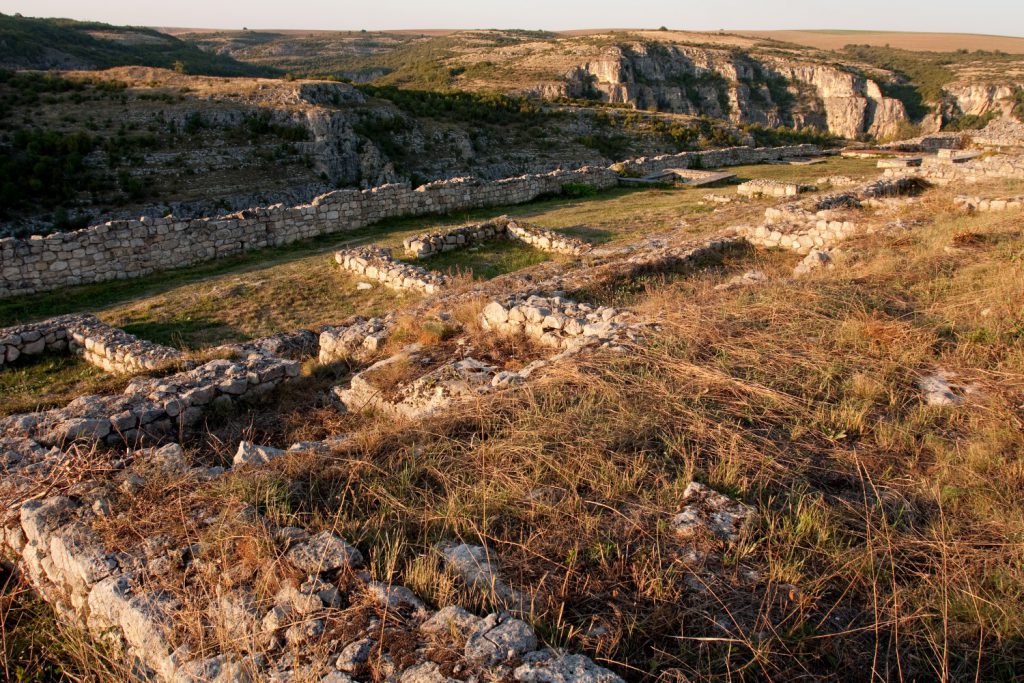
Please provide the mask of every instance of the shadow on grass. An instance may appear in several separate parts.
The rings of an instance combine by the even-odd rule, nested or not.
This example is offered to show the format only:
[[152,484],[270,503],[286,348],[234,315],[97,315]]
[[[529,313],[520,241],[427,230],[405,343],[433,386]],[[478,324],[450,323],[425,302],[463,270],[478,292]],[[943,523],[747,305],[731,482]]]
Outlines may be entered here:
[[189,350],[222,344],[245,341],[249,337],[236,328],[220,321],[199,317],[190,316],[173,318],[168,320],[131,322],[121,325],[121,329],[142,339],[183,350]]

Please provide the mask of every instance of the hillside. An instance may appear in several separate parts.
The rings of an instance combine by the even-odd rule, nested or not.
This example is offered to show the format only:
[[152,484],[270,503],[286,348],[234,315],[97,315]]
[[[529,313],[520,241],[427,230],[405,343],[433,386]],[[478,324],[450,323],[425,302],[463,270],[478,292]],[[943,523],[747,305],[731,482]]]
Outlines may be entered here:
[[40,233],[77,227],[102,220],[166,215],[197,216],[279,202],[302,202],[336,187],[369,187],[391,182],[421,182],[466,175],[494,178],[618,161],[627,157],[754,142],[773,143],[817,137],[734,127],[724,122],[689,116],[576,107],[545,108],[521,98],[451,92],[430,92],[371,86],[354,87],[334,81],[204,77],[145,67],[123,67],[105,70],[50,73],[0,71],[0,152],[0,234]]
[[65,19],[45,19],[0,14],[0,67],[22,69],[99,69],[131,65],[172,68],[178,63],[187,73],[223,76],[270,76],[277,73],[275,69],[242,63],[227,57],[210,54],[187,42],[149,28],[117,26],[96,22],[82,22]]
[[342,33],[206,32],[186,35],[205,49],[256,64],[287,69],[297,74],[339,77],[356,81],[432,90],[465,90],[594,101],[634,108],[726,118],[734,123],[813,128],[849,138],[890,138],[913,133],[915,125],[928,132],[945,126],[966,127],[984,124],[982,117],[1011,112],[1024,80],[1024,57],[997,51],[1003,42],[996,41],[984,52],[918,52],[883,46],[855,44],[861,37],[853,31],[834,49],[825,50],[754,35],[635,30],[631,31],[583,31],[558,34],[518,31],[465,31],[434,35],[375,33]]

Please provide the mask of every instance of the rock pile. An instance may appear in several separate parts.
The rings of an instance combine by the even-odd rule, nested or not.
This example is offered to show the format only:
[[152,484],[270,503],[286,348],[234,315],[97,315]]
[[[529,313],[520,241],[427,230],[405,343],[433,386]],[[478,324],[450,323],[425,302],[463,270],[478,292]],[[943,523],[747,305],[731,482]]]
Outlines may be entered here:
[[525,381],[525,377],[517,373],[504,371],[470,357],[448,362],[423,374],[412,372],[413,376],[393,387],[381,383],[381,376],[391,382],[391,369],[400,365],[414,367],[422,361],[418,346],[412,346],[393,356],[378,362],[353,376],[349,386],[335,388],[335,396],[346,409],[353,412],[370,409],[406,419],[420,419],[449,408],[456,403],[477,398],[495,389],[519,385]]
[[386,340],[388,335],[389,319],[379,317],[368,319],[358,317],[351,324],[341,327],[325,327],[319,336],[319,363],[329,364],[378,351]]
[[984,129],[970,133],[971,140],[974,144],[984,147],[997,147],[1020,148],[1024,147],[1024,124],[1009,117],[1002,117],[992,120]]
[[634,320],[630,313],[608,307],[577,303],[559,296],[546,297],[534,295],[518,295],[503,302],[493,301],[486,306],[481,315],[481,326],[487,330],[492,330],[505,334],[523,334],[549,347],[567,349],[593,345],[610,346],[620,341],[624,336],[636,338],[636,332],[629,329]]
[[682,537],[688,538],[704,533],[726,542],[734,542],[739,540],[744,530],[756,515],[755,508],[719,493],[699,482],[691,482],[684,492],[681,511],[673,518],[672,526],[676,533]]
[[398,290],[410,290],[428,294],[434,294],[440,291],[448,281],[446,277],[423,268],[395,260],[390,249],[372,247],[353,250],[343,250],[335,253],[335,260],[344,269],[368,279],[378,281],[390,288]]

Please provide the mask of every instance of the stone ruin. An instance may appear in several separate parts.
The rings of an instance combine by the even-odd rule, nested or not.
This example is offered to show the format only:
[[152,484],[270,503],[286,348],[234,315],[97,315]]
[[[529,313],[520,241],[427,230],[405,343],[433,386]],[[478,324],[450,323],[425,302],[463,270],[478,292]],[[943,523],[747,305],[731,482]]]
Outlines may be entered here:
[[358,249],[338,251],[335,255],[336,262],[345,270],[367,279],[377,281],[392,289],[399,290],[410,290],[427,294],[436,294],[448,283],[448,278],[441,274],[433,272],[421,267],[401,262],[393,258],[391,249],[379,247],[370,247]]
[[0,369],[23,356],[31,356],[49,352],[71,352],[81,356],[86,361],[110,373],[127,374],[158,370],[183,362],[183,354],[178,350],[141,340],[121,330],[107,325],[92,315],[68,315],[0,330]]
[[1016,155],[998,154],[998,155],[975,158],[955,164],[952,159],[945,159],[937,157],[925,159],[920,168],[900,169],[888,169],[884,172],[887,178],[895,178],[907,176],[921,177],[933,183],[943,185],[955,182],[968,184],[993,179],[1024,179],[1024,158]]
[[978,196],[966,196],[962,195],[954,198],[954,202],[960,207],[969,212],[979,212],[983,213],[1009,211],[1018,211],[1024,208],[1024,196],[1018,196],[1002,198],[985,198]]
[[484,182],[471,177],[436,181],[414,188],[404,184],[390,184],[366,190],[344,189],[321,195],[309,203],[295,206],[271,205],[208,218],[184,219],[171,216],[112,221],[74,231],[24,238],[0,238],[0,298],[52,291],[63,287],[137,277],[270,247],[277,247],[320,236],[354,230],[392,218],[450,214],[471,209],[524,203],[545,196],[562,194],[567,187],[585,185],[601,191],[618,185],[622,175],[641,175],[665,168],[710,168],[761,163],[771,160],[817,155],[821,151],[811,144],[771,148],[738,147],[631,160],[605,168],[585,167],[571,171],[561,170]]
[[779,198],[796,196],[802,193],[814,191],[814,186],[797,183],[789,183],[775,180],[761,179],[756,179],[741,184],[736,188],[739,195],[751,198],[763,196]]
[[[803,255],[810,255],[814,250],[820,253],[863,231],[854,220],[857,211],[865,206],[883,206],[886,199],[917,193],[922,187],[920,180],[909,177],[898,177],[872,181],[850,191],[825,195],[801,202],[765,209],[765,222],[758,226],[742,228],[742,233],[752,244],[768,248],[778,247],[791,250]],[[811,260],[797,272],[805,273]]]
[[506,238],[519,240],[541,251],[576,256],[586,253],[591,247],[587,242],[569,237],[563,234],[526,225],[504,216],[489,222],[465,226],[446,231],[427,233],[404,239],[403,245],[406,255],[415,258],[423,258],[436,254],[474,246],[498,238]]
[[545,346],[558,349],[578,348],[591,345],[612,346],[620,336],[626,335],[631,341],[636,341],[636,332],[628,329],[636,318],[627,311],[619,311],[614,308],[577,303],[560,296],[517,295],[503,302],[492,301],[483,310],[480,323],[483,329],[510,335],[520,334],[534,339]]
[[[351,363],[359,371],[331,393],[345,411],[373,410],[405,420],[419,420],[528,385],[579,354],[642,351],[646,334],[658,325],[633,311],[575,301],[565,295],[611,279],[714,264],[731,248],[778,247],[805,254],[796,274],[831,265],[831,249],[850,236],[871,230],[863,209],[919,189],[919,178],[902,175],[767,209],[762,226],[729,228],[705,240],[681,241],[677,235],[648,237],[612,249],[571,251],[589,256],[570,269],[538,268],[535,275],[446,291],[440,275],[393,258],[390,251],[374,247],[338,252],[338,264],[361,277],[428,295],[411,310],[423,316],[433,306],[485,301],[477,320],[482,333],[521,336],[548,352],[518,367],[480,360],[455,344],[444,359],[415,344],[390,352],[397,316],[358,317],[317,330],[283,334],[225,348],[233,356],[187,367],[178,351],[143,342],[87,316],[69,316],[2,331],[5,363],[24,355],[75,350],[113,372],[170,373],[159,377],[137,377],[118,395],[80,397],[63,408],[0,419],[1,486],[21,502],[5,511],[2,540],[19,569],[63,618],[86,627],[155,679],[171,681],[285,680],[290,677],[347,683],[365,676],[373,652],[386,679],[403,683],[483,680],[620,682],[621,678],[586,657],[541,647],[534,629],[524,620],[526,599],[501,579],[499,566],[482,547],[450,542],[436,550],[467,585],[490,594],[494,610],[480,617],[454,604],[434,611],[406,587],[378,582],[365,570],[364,553],[330,530],[314,533],[276,525],[253,509],[244,514],[269,530],[279,563],[298,574],[267,600],[244,589],[209,596],[205,614],[210,627],[231,633],[230,644],[197,645],[186,637],[176,599],[150,584],[151,577],[170,572],[190,572],[211,561],[193,547],[158,546],[142,541],[126,551],[110,554],[89,526],[106,510],[100,490],[105,477],[123,487],[132,484],[125,467],[133,462],[204,482],[227,476],[228,468],[191,466],[177,441],[199,426],[207,413],[262,397],[297,377],[303,360]],[[670,525],[679,539],[704,539],[719,546],[739,542],[755,526],[757,508],[693,481],[685,491]],[[417,258],[499,237],[548,239],[550,249],[566,237],[503,220],[418,236],[403,246]],[[349,446],[348,435],[278,447],[240,442],[231,467],[258,468],[295,453],[332,453]],[[86,450],[106,448],[113,459],[92,480],[59,495],[39,495],[50,478]],[[373,617],[339,641],[326,641],[334,625],[351,619],[349,605],[364,604],[401,617],[398,624]],[[765,275],[752,270],[721,288],[756,286]],[[432,656],[438,643],[455,654],[456,669]],[[408,369],[397,383],[391,371],[400,363]],[[403,653],[388,651],[388,642],[402,643]]]

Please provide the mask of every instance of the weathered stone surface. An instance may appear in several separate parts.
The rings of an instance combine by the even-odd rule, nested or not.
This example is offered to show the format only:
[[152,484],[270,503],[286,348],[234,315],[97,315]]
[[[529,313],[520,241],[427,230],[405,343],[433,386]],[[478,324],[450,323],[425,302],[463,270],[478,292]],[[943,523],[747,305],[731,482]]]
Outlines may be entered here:
[[234,457],[233,462],[235,466],[251,465],[255,466],[264,465],[286,454],[286,451],[268,446],[259,445],[246,441],[241,441]]
[[551,651],[540,651],[524,656],[524,663],[514,670],[514,679],[520,683],[621,683],[622,679],[617,674],[596,664],[587,657]]
[[755,511],[752,507],[721,494],[698,482],[691,482],[684,491],[682,511],[673,518],[672,527],[680,537],[689,538],[704,531],[723,541],[733,542],[739,539],[746,526],[755,517]]
[[356,549],[330,532],[324,531],[304,541],[298,543],[288,550],[285,556],[290,562],[300,569],[312,574],[330,572],[345,568],[359,567],[363,562],[362,554]]
[[503,615],[494,614],[487,617],[479,624],[476,631],[468,638],[465,648],[465,656],[468,661],[489,665],[493,665],[516,658],[536,649],[538,641],[533,630],[526,622]]

